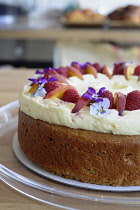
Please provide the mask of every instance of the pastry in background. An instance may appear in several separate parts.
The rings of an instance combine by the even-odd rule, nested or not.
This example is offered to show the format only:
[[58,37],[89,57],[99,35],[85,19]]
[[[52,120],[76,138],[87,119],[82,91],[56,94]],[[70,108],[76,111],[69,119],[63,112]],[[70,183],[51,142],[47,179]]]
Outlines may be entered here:
[[75,9],[77,10],[73,10],[66,14],[66,18],[68,23],[86,23],[103,22],[105,19],[106,18],[102,15],[98,13],[94,13],[92,10],[88,9],[81,10],[79,9]]
[[140,24],[140,6],[129,5],[125,7],[118,8],[112,12],[108,15],[108,18],[113,21],[123,21],[125,23],[129,23]]

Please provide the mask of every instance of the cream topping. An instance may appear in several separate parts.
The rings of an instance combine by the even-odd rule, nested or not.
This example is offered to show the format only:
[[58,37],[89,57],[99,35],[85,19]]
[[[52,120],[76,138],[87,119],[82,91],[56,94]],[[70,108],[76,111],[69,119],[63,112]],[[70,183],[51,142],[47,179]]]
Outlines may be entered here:
[[[35,119],[39,119],[49,123],[70,127],[70,128],[90,130],[101,132],[107,132],[115,134],[126,135],[140,135],[140,110],[129,111],[125,110],[123,116],[119,116],[117,110],[111,108],[111,113],[105,117],[95,116],[90,115],[89,111],[90,111],[88,106],[86,106],[77,113],[70,113],[75,104],[71,103],[65,102],[57,98],[53,98],[52,100],[47,99],[43,99],[43,98],[39,96],[34,97],[27,91],[31,88],[27,85],[25,85],[22,91],[19,96],[20,109],[25,113]],[[113,76],[111,80],[103,74],[98,74],[98,78],[96,80],[93,75],[87,74],[84,76],[84,80],[81,80],[76,77],[70,77],[68,80],[69,84],[75,86],[80,94],[82,95],[87,89],[90,86],[98,90],[102,87],[105,87],[113,93],[117,92],[121,92],[126,94],[134,90],[140,90],[140,81],[136,81],[138,80],[137,76],[131,76],[130,80],[126,80],[123,75],[119,75]]]

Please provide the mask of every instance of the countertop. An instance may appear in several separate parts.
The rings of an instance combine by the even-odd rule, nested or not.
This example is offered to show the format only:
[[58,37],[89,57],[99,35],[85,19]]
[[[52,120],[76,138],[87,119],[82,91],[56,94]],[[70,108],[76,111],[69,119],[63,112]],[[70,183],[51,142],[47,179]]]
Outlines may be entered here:
[[[34,74],[33,70],[23,69],[9,70],[11,69],[2,69],[4,70],[0,70],[0,107],[12,101],[17,100],[19,92],[22,88],[24,83],[26,83],[28,78],[32,75]],[[45,204],[30,198],[13,189],[1,181],[0,192],[0,210],[16,210],[20,209],[23,210],[27,209],[36,210],[56,210],[60,208],[53,206],[52,206],[48,204]],[[102,203],[97,203],[95,202],[92,209],[97,210],[101,210],[99,209],[106,210],[137,210],[140,208],[137,206],[125,206],[115,205],[111,204],[109,205]],[[10,162],[5,163],[2,157],[1,158],[1,163],[4,164],[4,163],[8,165],[10,167],[14,160],[12,159],[8,161]],[[17,161],[16,165],[18,168],[19,174],[21,170],[22,172],[22,167],[21,163]],[[0,146],[0,155],[2,155],[5,148],[3,144],[1,145]],[[36,180],[36,175],[33,174],[33,176]],[[76,208],[82,209],[77,206]]]

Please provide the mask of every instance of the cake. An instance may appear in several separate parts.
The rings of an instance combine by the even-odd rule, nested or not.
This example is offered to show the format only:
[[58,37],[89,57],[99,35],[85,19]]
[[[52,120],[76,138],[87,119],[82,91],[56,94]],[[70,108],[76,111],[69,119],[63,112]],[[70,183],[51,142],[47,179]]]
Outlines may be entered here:
[[113,66],[109,68],[98,63],[91,63],[89,62],[82,64],[73,61],[70,65],[56,69],[50,68],[41,70],[37,70],[33,78],[29,78],[29,83],[25,85],[19,96],[19,105],[18,138],[20,146],[27,157],[42,168],[52,173],[66,178],[75,179],[84,182],[102,185],[119,186],[140,186],[140,66],[134,66],[128,62],[117,63]]

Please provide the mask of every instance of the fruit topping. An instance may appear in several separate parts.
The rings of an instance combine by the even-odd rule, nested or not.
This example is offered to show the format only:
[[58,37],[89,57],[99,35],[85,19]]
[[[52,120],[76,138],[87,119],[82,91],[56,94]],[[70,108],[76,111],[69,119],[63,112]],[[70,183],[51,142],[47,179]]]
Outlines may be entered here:
[[126,95],[125,95],[122,93],[118,92],[114,94],[114,104],[119,114],[119,116],[123,116],[124,111],[126,103]]
[[74,87],[69,85],[64,85],[60,84],[59,87],[53,90],[45,95],[44,99],[51,99],[55,97],[60,98],[58,99],[62,99],[64,92],[68,89],[74,89]]
[[38,89],[39,85],[40,84],[35,83],[33,84],[32,85],[29,91],[27,92],[32,93],[33,93]]
[[82,109],[83,107],[90,104],[90,102],[96,102],[103,101],[103,98],[100,97],[104,91],[105,89],[104,87],[100,88],[97,94],[96,91],[94,88],[90,87],[89,87],[87,91],[80,97],[72,111],[72,113],[75,113]]
[[48,68],[50,69],[46,69],[45,74],[45,78],[48,79],[52,77],[57,79],[59,82],[68,84],[67,80],[65,79],[67,78],[57,72],[57,70],[52,69]]
[[96,71],[95,67],[91,66],[93,65],[87,64],[85,70],[86,75],[87,74],[92,74],[96,79],[97,77],[97,69]]
[[76,103],[78,100],[80,96],[79,95],[78,91],[75,89],[67,89],[64,93],[62,99],[62,100],[67,102]]
[[127,81],[128,79],[129,81],[130,76],[133,75],[134,71],[134,67],[130,66],[126,66],[123,70],[123,73]]
[[113,75],[123,75],[123,70],[125,66],[125,62],[120,62],[122,63],[116,63],[114,64]]
[[84,106],[89,105],[89,104],[91,100],[87,98],[85,98],[81,96],[78,100],[76,104],[72,110],[72,113],[76,113],[84,107]]
[[139,65],[135,67],[134,71],[134,75],[135,75],[139,76],[140,74],[140,65]]
[[136,110],[140,109],[140,91],[136,90],[133,91],[127,94],[126,100],[126,104],[125,109],[130,111],[135,110]]
[[102,71],[102,66],[98,63],[93,63],[92,66],[96,69],[98,73],[101,73]]
[[79,70],[81,73],[82,74],[84,74],[84,70],[81,65],[77,62],[72,62],[71,65],[72,66]]
[[102,93],[101,97],[109,99],[110,103],[110,107],[109,105],[108,109],[112,109],[113,108],[114,98],[112,92],[108,91],[110,90],[106,90]]
[[104,65],[102,69],[102,73],[105,74],[110,80],[112,77],[112,76],[109,71],[108,67],[105,65]]
[[58,68],[58,73],[62,75],[67,78],[69,76],[68,73],[68,69],[65,67],[62,66]]
[[52,82],[49,82],[45,83],[44,87],[47,93],[50,92],[55,89],[59,87],[61,85],[57,82],[56,81]]
[[74,67],[72,66],[67,66],[69,76],[75,76],[82,80],[83,80],[83,77],[80,71]]

